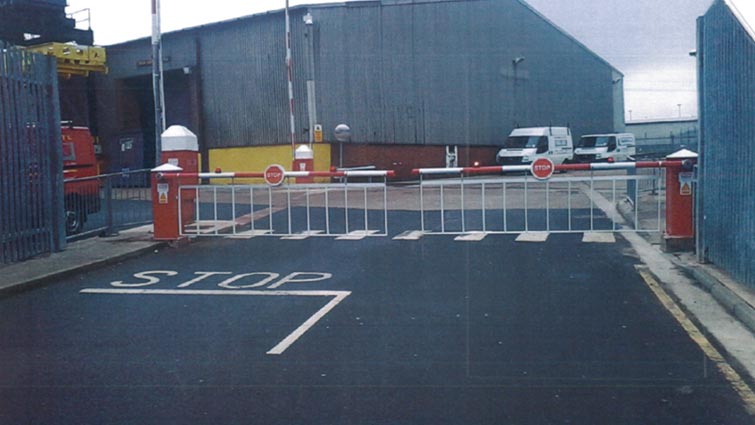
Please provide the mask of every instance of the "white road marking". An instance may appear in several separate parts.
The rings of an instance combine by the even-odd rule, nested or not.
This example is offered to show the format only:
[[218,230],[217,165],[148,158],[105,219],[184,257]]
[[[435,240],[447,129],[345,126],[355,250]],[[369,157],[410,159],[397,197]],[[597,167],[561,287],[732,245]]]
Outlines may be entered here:
[[201,221],[192,223],[185,226],[183,234],[190,235],[210,234],[213,233],[220,232],[225,229],[232,227],[235,223],[232,221],[222,220],[214,221],[210,220],[206,221],[202,220]]
[[237,296],[317,296],[326,297],[330,296],[335,297],[321,308],[302,324],[265,354],[271,355],[281,355],[302,336],[342,301],[350,295],[351,291],[286,291],[264,290],[204,290],[172,289],[131,289],[109,288],[90,288],[81,290],[80,293],[89,294],[147,295],[188,295]]
[[295,234],[281,237],[282,240],[303,240],[308,238],[311,236],[315,236],[323,233],[323,231],[321,230],[313,230],[309,231],[305,231]]
[[267,352],[268,355],[280,355],[321,319],[326,315],[342,301],[352,293],[344,290],[338,294],[329,302],[283,340],[278,344]]
[[487,235],[487,233],[481,232],[472,232],[458,236],[453,240],[458,241],[464,241],[473,242],[482,241]]
[[613,233],[605,232],[586,232],[583,234],[582,243],[615,243],[616,241],[615,237]]
[[249,239],[258,236],[263,236],[272,232],[269,230],[248,230],[250,231],[239,232],[235,234],[230,235],[226,236],[231,239]]
[[548,232],[525,232],[518,235],[516,239],[517,242],[543,242],[547,241],[549,234]]
[[423,236],[423,232],[419,231],[406,231],[394,237],[393,236],[393,240],[418,240]]
[[346,235],[340,236],[335,239],[337,240],[361,240],[365,238],[379,232],[375,230],[359,230],[350,232]]

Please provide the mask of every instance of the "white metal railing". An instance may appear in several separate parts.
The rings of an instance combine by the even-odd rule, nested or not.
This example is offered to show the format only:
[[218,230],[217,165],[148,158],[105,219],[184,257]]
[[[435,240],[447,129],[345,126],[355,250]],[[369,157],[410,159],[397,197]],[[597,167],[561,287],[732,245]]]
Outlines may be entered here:
[[[387,190],[386,179],[389,174],[382,171],[352,171],[346,176],[339,172],[332,178],[344,178],[343,182],[327,183],[293,184],[291,178],[309,176],[298,172],[286,172],[286,180],[280,187],[261,184],[235,184],[181,185],[179,191],[179,217],[189,214],[192,218],[179,230],[182,236],[223,236],[234,237],[273,236],[294,237],[317,236],[388,236]],[[348,178],[380,179],[380,182],[352,182]],[[228,178],[235,176],[218,173],[199,177]]]
[[[541,231],[553,233],[602,232],[660,232],[663,227],[663,195],[654,188],[663,187],[664,173],[633,175],[594,175],[557,177],[546,180],[538,180],[528,175],[509,177],[500,176],[480,178],[465,177],[462,173],[459,178],[428,180],[423,176],[443,174],[435,172],[425,173],[420,172],[420,227],[424,234],[462,234],[474,232],[493,233],[516,233]],[[630,198],[637,202],[627,202]]]

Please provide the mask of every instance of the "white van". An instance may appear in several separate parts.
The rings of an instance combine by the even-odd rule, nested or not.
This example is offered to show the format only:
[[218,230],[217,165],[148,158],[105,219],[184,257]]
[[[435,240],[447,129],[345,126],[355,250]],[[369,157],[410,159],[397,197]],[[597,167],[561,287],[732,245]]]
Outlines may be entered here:
[[531,128],[520,128],[513,130],[504,144],[503,148],[498,152],[496,159],[497,163],[503,165],[517,165],[528,164],[541,157],[549,158],[556,166],[573,159],[573,144],[570,129],[566,127],[533,127]]
[[586,135],[582,136],[575,148],[574,155],[577,162],[589,163],[590,162],[616,162],[633,160],[636,153],[636,145],[635,136],[631,133],[611,133],[609,134],[602,134]]

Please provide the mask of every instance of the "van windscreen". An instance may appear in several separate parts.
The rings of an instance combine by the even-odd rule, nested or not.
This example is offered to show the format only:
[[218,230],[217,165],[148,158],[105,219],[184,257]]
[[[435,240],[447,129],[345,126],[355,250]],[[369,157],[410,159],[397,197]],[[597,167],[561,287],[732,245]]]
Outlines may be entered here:
[[510,136],[504,144],[504,148],[513,149],[535,148],[538,147],[538,142],[543,141],[547,145],[547,140],[546,136]]
[[577,146],[581,148],[602,147],[606,147],[612,139],[616,138],[613,136],[587,136],[581,138]]

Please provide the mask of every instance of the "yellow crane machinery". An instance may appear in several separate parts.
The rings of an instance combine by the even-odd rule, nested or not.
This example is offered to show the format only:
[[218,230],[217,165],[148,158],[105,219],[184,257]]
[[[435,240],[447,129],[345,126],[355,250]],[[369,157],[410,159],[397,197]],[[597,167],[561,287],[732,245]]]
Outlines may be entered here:
[[58,73],[62,78],[70,78],[75,75],[78,76],[87,76],[92,72],[108,73],[108,68],[106,62],[107,58],[105,48],[93,46],[84,46],[68,43],[51,42],[49,43],[26,47],[27,50],[36,52],[56,57],[57,61]]

